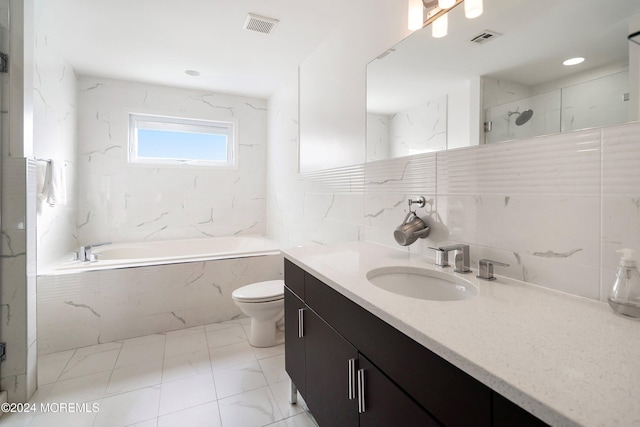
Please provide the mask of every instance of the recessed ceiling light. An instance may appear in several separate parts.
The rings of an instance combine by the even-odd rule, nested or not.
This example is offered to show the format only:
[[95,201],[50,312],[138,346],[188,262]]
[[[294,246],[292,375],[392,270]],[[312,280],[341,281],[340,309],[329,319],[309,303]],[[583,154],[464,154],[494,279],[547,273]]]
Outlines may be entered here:
[[200,72],[199,72],[195,70],[185,70],[185,74],[195,77],[200,76]]
[[579,64],[585,61],[585,58],[581,57],[577,57],[569,59],[563,61],[563,65],[570,66]]

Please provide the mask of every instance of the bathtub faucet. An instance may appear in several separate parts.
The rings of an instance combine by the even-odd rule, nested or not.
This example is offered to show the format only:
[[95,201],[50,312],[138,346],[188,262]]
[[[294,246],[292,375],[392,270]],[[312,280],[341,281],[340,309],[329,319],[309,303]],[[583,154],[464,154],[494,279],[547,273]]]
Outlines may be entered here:
[[107,245],[112,243],[110,242],[104,242],[106,243],[93,244],[95,245],[80,246],[79,250],[77,253],[77,259],[84,262],[96,261],[96,255],[92,253],[92,248],[94,247]]

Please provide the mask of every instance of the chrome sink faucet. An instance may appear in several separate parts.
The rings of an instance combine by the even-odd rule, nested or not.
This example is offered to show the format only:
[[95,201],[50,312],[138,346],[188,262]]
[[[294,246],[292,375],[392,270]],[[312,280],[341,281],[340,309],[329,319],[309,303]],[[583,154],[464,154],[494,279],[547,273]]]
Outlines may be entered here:
[[[463,244],[459,244],[438,248],[446,254],[442,255],[445,262],[448,262],[448,252],[453,251],[454,253],[454,272],[461,273],[467,273],[471,271],[470,266],[470,262],[469,245]],[[435,252],[438,254],[439,250]]]
[[507,267],[510,265],[505,263],[504,263],[487,259],[480,259],[478,262],[478,274],[476,277],[480,279],[489,281],[496,280],[493,274],[493,267],[494,265],[498,266]]

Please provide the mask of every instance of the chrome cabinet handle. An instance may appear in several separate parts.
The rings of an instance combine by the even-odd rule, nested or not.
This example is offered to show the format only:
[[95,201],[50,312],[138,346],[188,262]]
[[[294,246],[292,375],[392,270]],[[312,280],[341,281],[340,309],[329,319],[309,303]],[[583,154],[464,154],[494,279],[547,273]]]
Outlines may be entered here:
[[303,338],[304,336],[304,308],[302,308],[298,310],[298,338]]
[[364,393],[365,387],[365,373],[364,369],[360,369],[357,373],[358,406],[358,410],[360,414],[364,413],[366,409],[365,402],[365,397]]
[[348,395],[350,400],[356,399],[356,359],[349,359],[348,363],[349,375],[348,381],[349,385]]

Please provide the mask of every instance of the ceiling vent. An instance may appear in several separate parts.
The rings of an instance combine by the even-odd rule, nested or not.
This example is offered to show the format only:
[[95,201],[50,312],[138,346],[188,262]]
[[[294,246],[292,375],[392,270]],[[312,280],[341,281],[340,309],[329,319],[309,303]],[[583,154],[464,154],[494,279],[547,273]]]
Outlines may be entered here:
[[249,13],[245,21],[243,28],[248,30],[260,32],[266,34],[270,34],[274,29],[279,21],[280,20],[265,17]]
[[470,41],[476,44],[484,44],[489,42],[502,35],[502,34],[489,30],[484,30],[484,31],[472,38]]

